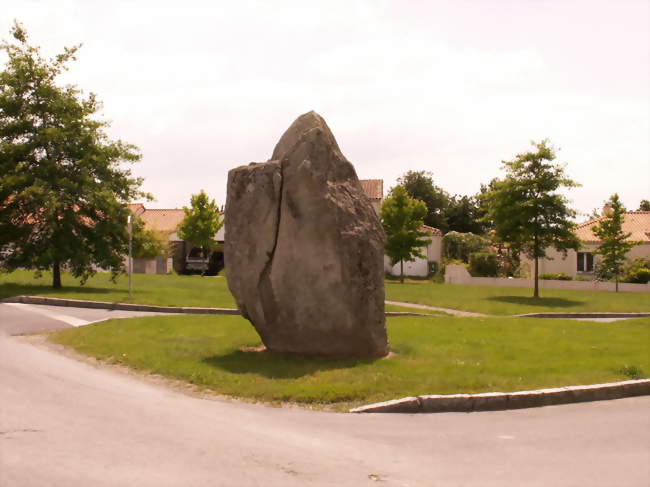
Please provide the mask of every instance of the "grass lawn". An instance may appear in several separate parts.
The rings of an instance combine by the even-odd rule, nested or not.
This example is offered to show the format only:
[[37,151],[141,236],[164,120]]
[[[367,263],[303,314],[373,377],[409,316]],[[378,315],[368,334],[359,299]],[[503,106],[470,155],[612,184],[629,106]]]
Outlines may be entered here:
[[[532,290],[527,288],[515,288],[437,284],[426,281],[408,281],[403,284],[392,281],[386,281],[386,299],[498,315],[510,315],[537,312],[650,312],[650,293],[617,293],[601,291],[580,291],[549,289],[541,289],[542,299],[531,299]],[[235,307],[235,303],[229,291],[224,277],[213,277],[133,274],[134,290],[133,303],[178,306]],[[23,294],[118,302],[128,302],[128,278],[120,275],[116,285],[110,281],[108,273],[98,273],[83,286],[67,274],[63,274],[63,290],[51,289],[51,273],[46,273],[39,279],[35,279],[32,271],[17,271],[9,274],[0,274],[0,298]],[[391,306],[387,306],[387,311],[409,311],[429,313],[429,311]]]
[[238,316],[191,316],[186,315],[113,320],[83,327],[67,329],[50,335],[52,341],[112,363],[121,363],[136,369],[186,381],[222,394],[254,400],[273,402],[288,401],[312,406],[340,410],[366,403],[419,394],[473,393],[491,391],[509,391],[623,380],[645,377],[650,369],[650,322],[648,318],[608,323],[542,319],[505,318],[397,317],[388,319],[389,338],[395,355],[385,359],[369,360],[311,358],[293,355],[241,351],[242,347],[254,347],[260,344],[259,338],[248,322]]
[[595,291],[581,291],[554,289],[540,289],[541,298],[537,299],[532,298],[532,289],[489,286],[475,286],[432,283],[428,281],[413,281],[402,283],[386,282],[386,299],[496,315],[509,315],[539,312],[650,312],[650,293],[643,293]]
[[224,307],[232,308],[236,307],[234,300],[228,289],[225,277],[203,277],[196,275],[185,276],[172,274],[168,275],[133,274],[133,300],[128,299],[128,277],[124,275],[119,276],[116,283],[110,282],[110,273],[98,273],[89,279],[84,286],[80,286],[78,281],[67,273],[62,273],[62,289],[54,290],[51,286],[51,272],[44,272],[41,278],[35,280],[33,271],[16,271],[8,274],[0,273],[0,298],[21,295],[32,295],[113,302],[130,302],[145,304],[169,306]]

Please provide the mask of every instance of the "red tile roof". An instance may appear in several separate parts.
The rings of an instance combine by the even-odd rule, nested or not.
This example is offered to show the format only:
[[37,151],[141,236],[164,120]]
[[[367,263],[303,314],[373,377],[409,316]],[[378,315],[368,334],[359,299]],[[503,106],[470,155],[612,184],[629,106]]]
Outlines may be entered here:
[[[628,240],[631,241],[637,241],[646,243],[650,243],[650,211],[634,211],[625,213],[622,227],[623,233],[632,233]],[[600,217],[578,225],[575,230],[576,235],[584,242],[596,243],[601,242],[593,232],[593,226],[605,217]]]
[[422,225],[422,230],[427,233],[434,236],[442,236],[442,232],[438,229],[427,225]]
[[370,200],[381,200],[383,197],[383,180],[379,179],[364,179],[359,181],[365,194]]

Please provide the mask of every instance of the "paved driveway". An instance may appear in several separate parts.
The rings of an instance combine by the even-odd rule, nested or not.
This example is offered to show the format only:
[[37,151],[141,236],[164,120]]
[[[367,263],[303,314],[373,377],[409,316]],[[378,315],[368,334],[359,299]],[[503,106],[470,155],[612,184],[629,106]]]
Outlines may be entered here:
[[[145,382],[141,379],[79,362],[7,334],[0,338],[0,486],[112,486],[403,486],[647,486],[650,475],[650,398],[646,397],[513,411],[408,415],[373,414],[367,415],[336,414],[196,398]],[[0,320],[3,329],[28,326],[45,328],[58,320],[30,310],[0,305]],[[84,320],[96,317],[64,307],[66,316]]]

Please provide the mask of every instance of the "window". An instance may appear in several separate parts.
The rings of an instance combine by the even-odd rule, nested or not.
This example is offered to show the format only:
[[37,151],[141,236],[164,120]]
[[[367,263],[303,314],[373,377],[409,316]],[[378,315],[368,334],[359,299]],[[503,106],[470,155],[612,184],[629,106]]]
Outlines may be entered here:
[[577,252],[577,272],[593,272],[594,257],[592,253],[586,252]]

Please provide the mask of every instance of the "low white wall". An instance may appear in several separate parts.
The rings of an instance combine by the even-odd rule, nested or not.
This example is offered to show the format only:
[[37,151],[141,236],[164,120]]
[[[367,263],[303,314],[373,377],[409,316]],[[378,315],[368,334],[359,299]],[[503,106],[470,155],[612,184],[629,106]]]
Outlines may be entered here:
[[[403,265],[404,267],[404,276],[424,277],[428,277],[428,263],[427,259],[420,258],[416,258],[416,260],[412,262],[404,261]],[[400,276],[400,264],[399,262],[392,267],[389,257],[385,256],[384,259],[384,271],[394,276]]]
[[[505,278],[483,277],[472,277],[464,266],[458,265],[447,265],[445,269],[445,283],[450,284],[456,284],[486,286],[515,287],[534,287],[534,280],[531,278]],[[583,281],[539,280],[539,287],[544,288],[582,290],[615,291],[615,283],[611,282]],[[630,292],[650,292],[650,283],[644,284],[619,283],[619,291]]]
[[[133,258],[133,273],[154,274],[166,274],[172,272],[172,259],[160,256],[152,259],[145,259]],[[125,263],[125,269],[128,269],[128,257]]]

